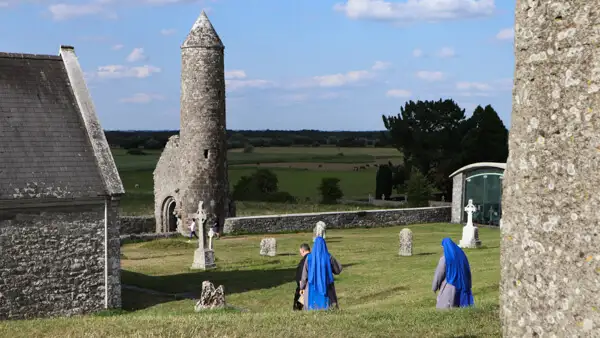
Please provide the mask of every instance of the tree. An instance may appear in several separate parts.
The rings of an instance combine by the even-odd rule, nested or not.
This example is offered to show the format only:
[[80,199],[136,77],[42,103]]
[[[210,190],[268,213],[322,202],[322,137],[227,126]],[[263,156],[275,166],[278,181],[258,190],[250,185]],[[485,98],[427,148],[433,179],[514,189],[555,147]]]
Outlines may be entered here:
[[253,153],[254,149],[254,145],[253,147],[250,143],[246,143],[244,146],[243,153]]
[[448,176],[462,165],[463,161],[460,141],[463,137],[465,128],[465,111],[451,99],[440,100],[436,101],[409,101],[400,109],[400,113],[396,116],[383,116],[384,125],[389,132],[390,142],[398,149],[403,152],[405,170],[412,173],[413,168],[424,174],[429,175],[435,183],[436,187],[448,194],[451,192],[451,183]]
[[343,197],[343,193],[339,185],[340,180],[337,178],[323,178],[320,185],[318,189],[319,189],[321,196],[321,202],[324,204],[335,204],[339,199]]
[[429,199],[432,192],[432,188],[430,183],[424,175],[417,169],[412,169],[410,177],[406,185],[406,190],[407,202],[409,207],[425,207],[429,205]]
[[234,186],[232,195],[234,200],[256,201],[273,202],[281,202],[285,203],[290,202],[294,202],[295,198],[287,192],[278,191],[278,178],[273,172],[267,169],[259,169],[249,176],[242,176]]
[[392,193],[393,187],[393,172],[389,165],[381,164],[378,168],[376,175],[376,180],[375,199],[381,199],[382,195],[387,199],[390,199]]
[[462,140],[463,156],[464,164],[468,164],[480,162],[506,162],[508,155],[508,131],[496,112],[490,104],[483,108],[479,106],[475,109],[472,116],[467,121],[467,130]]

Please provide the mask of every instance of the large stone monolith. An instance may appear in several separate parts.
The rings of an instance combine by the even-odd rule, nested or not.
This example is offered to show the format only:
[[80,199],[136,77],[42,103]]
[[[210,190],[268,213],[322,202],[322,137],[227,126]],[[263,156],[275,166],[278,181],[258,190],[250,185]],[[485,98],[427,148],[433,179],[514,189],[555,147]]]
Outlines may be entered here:
[[544,1],[516,0],[514,99],[509,144],[510,153],[505,174],[503,198],[500,302],[504,337],[592,337],[600,334],[600,194],[600,53],[598,46],[600,39],[600,1],[560,0]]

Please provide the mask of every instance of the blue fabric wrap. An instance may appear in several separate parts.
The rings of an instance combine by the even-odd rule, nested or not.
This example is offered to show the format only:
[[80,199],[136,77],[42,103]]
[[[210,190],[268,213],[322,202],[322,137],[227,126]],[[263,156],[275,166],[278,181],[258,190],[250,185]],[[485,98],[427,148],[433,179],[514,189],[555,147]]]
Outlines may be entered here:
[[456,288],[456,298],[455,303],[462,307],[472,306],[474,303],[473,295],[471,290],[472,286],[470,266],[467,258],[463,250],[459,247],[449,238],[444,238],[442,241],[442,245],[446,263],[446,282]]
[[309,288],[307,309],[327,309],[329,306],[329,299],[327,296],[327,292],[328,286],[334,282],[334,280],[331,265],[331,258],[327,248],[325,240],[321,237],[317,237],[314,242],[312,251],[307,256],[308,278],[308,288]]

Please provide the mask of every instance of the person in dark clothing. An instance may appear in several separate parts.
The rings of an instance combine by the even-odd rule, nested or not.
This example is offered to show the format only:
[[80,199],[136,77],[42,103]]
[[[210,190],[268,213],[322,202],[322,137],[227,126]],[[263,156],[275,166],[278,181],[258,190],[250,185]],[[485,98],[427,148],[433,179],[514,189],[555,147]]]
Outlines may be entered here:
[[299,302],[300,294],[300,281],[302,277],[302,274],[305,263],[307,253],[310,253],[310,248],[308,244],[305,243],[300,246],[299,251],[302,258],[297,266],[295,280],[296,278],[297,287],[295,291],[293,306],[293,310],[303,310],[303,305]]

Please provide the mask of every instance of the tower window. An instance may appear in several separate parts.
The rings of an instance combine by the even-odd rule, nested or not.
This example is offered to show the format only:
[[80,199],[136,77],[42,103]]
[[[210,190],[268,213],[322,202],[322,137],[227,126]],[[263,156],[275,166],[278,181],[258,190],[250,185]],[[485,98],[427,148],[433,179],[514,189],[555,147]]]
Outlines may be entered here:
[[208,159],[209,151],[208,149],[204,149],[204,158],[207,159]]

